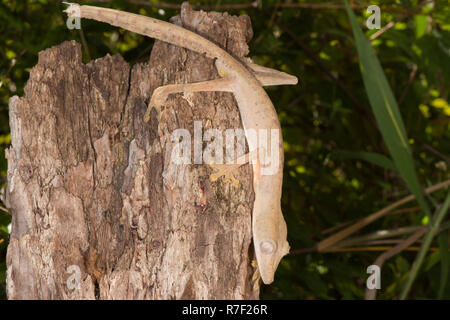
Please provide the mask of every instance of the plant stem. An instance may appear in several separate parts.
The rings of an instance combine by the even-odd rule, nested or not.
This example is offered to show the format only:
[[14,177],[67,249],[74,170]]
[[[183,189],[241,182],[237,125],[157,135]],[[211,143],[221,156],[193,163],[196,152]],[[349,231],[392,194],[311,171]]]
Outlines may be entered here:
[[448,209],[450,205],[450,192],[449,192],[436,218],[437,219],[433,219],[431,226],[425,237],[419,252],[413,264],[410,274],[408,278],[401,294],[400,299],[404,300],[407,296],[417,275],[427,251],[430,246],[433,239],[437,232],[442,221],[447,213]]
[[[317,244],[317,250],[320,252],[326,251],[326,249],[330,247],[339,241],[358,231],[359,230],[372,222],[384,216],[396,208],[415,199],[415,195],[410,195],[398,201],[393,203],[386,207],[366,217],[352,225],[333,235],[323,240]],[[434,192],[450,185],[450,179],[440,183],[429,187],[424,190],[428,194]]]

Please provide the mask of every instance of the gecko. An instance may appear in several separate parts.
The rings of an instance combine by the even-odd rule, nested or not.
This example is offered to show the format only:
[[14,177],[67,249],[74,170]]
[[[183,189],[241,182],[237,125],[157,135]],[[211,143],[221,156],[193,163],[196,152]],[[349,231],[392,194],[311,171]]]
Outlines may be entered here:
[[[159,112],[169,94],[216,91],[233,93],[238,106],[249,150],[243,161],[239,161],[235,164],[211,165],[218,171],[210,176],[211,180],[215,181],[221,176],[230,177],[232,171],[245,163],[251,163],[253,174],[253,187],[255,196],[252,213],[252,234],[257,266],[258,275],[266,285],[274,282],[274,274],[282,258],[289,253],[290,248],[287,238],[287,227],[281,209],[284,154],[280,123],[275,109],[263,86],[287,84],[297,85],[297,78],[286,73],[254,64],[250,59],[239,60],[217,45],[196,33],[174,24],[145,16],[107,8],[67,3],[69,7],[64,11],[71,17],[91,19],[103,22],[146,36],[153,38],[202,54],[207,57],[213,59],[219,75],[218,79],[186,84],[173,84],[161,86],[154,90],[144,117],[145,122],[149,121],[152,108]],[[261,146],[255,136],[248,134],[251,130],[258,133],[262,130],[278,132],[277,141]],[[268,160],[278,162],[277,170],[268,174],[266,169]],[[269,150],[276,150],[277,159],[270,159],[265,153]],[[189,3],[183,3],[182,10],[190,10]]]

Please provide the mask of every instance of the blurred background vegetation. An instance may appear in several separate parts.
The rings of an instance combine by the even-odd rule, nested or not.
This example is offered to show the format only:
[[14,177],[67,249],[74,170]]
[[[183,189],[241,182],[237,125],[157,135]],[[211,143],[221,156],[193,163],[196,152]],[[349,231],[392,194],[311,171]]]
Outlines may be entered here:
[[[364,299],[367,276],[366,269],[384,252],[401,243],[414,232],[433,223],[433,216],[427,214],[424,206],[414,201],[402,205],[344,240],[318,252],[316,245],[327,237],[414,192],[406,177],[401,173],[402,163],[393,158],[382,130],[384,125],[374,115],[374,102],[369,99],[360,69],[360,58],[349,18],[343,1],[285,0],[252,1],[244,0],[191,1],[190,3],[205,10],[227,11],[232,14],[248,14],[251,18],[255,35],[250,44],[250,56],[259,64],[296,75],[300,79],[299,86],[273,87],[266,88],[279,114],[285,142],[284,186],[282,204],[292,251],[281,263],[274,284],[262,288],[262,298],[281,299]],[[415,173],[422,189],[450,179],[450,109],[448,97],[450,88],[450,9],[448,0],[362,0],[350,2],[361,30],[374,48],[398,106],[411,151]],[[14,95],[22,96],[30,70],[37,62],[38,52],[72,38],[82,43],[85,62],[109,54],[121,54],[131,64],[147,61],[153,44],[153,40],[92,20],[82,20],[82,30],[68,31],[61,1],[41,0],[0,0],[0,184],[5,187],[7,164],[4,153],[10,142],[8,119],[8,99]],[[448,237],[449,219],[445,217],[438,229],[438,235],[424,251],[424,262],[409,294],[410,298],[419,299],[450,298]],[[407,249],[387,260],[382,269],[382,289],[378,293],[378,299],[398,299],[420,247],[424,247],[422,237]],[[120,0],[82,1],[82,3],[105,6],[167,20],[178,13],[180,1]],[[0,298],[5,298],[6,249],[8,242],[10,215],[4,210],[0,210]],[[439,214],[448,190],[443,188],[423,198],[433,214]],[[367,6],[376,4],[381,8],[381,30],[368,30],[365,23],[370,14],[366,12]],[[388,230],[384,237],[375,231]]]

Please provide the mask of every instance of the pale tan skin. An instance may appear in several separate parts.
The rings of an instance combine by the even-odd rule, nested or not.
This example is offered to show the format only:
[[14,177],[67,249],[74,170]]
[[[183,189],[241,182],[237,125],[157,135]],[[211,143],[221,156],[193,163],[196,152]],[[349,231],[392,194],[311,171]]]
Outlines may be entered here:
[[[82,18],[94,19],[194,51],[216,59],[216,66],[221,78],[198,83],[166,85],[158,88],[154,91],[147,111],[144,120],[149,121],[150,109],[155,108],[158,112],[169,94],[180,92],[219,91],[226,91],[234,93],[239,109],[244,129],[278,129],[280,133],[278,146],[279,150],[279,167],[275,174],[265,175],[261,174],[260,157],[255,157],[252,162],[253,172],[253,181],[255,196],[252,219],[252,229],[257,263],[262,280],[266,285],[273,282],[275,272],[282,257],[288,253],[290,248],[287,239],[287,229],[281,210],[280,204],[282,188],[284,155],[280,124],[274,106],[262,86],[267,85],[296,84],[298,78],[272,69],[262,67],[247,61],[243,62],[237,60],[220,47],[199,35],[176,25],[148,17],[111,9],[89,6],[80,6],[72,3],[66,11],[69,16],[74,16],[78,8]],[[220,171],[210,176],[212,180],[216,180],[221,176],[229,176],[231,171],[243,164],[233,164],[229,165],[213,165]],[[247,137],[249,149],[261,151],[257,144]]]

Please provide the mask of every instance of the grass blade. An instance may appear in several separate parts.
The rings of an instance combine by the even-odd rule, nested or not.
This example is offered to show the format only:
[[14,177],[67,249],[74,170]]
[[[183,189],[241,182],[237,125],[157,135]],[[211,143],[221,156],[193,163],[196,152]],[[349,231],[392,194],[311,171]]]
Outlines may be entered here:
[[[449,192],[444,202],[435,219],[433,219],[431,223],[430,228],[425,237],[420,249],[414,262],[410,273],[407,279],[404,287],[400,297],[402,299],[406,298],[417,275],[424,258],[430,246],[432,241],[438,230],[440,225],[448,211],[450,204],[450,192]],[[441,251],[441,259],[443,258],[442,254],[448,254],[447,252],[443,253]]]
[[351,24],[360,61],[360,67],[364,83],[371,107],[382,135],[395,166],[410,190],[416,197],[418,202],[426,214],[430,217],[430,211],[423,195],[421,187],[416,173],[412,154],[410,150],[405,128],[394,96],[373,48],[359,26],[356,18],[347,1],[345,1],[347,11]]
[[332,157],[336,159],[358,159],[363,160],[392,171],[397,171],[393,163],[390,159],[383,155],[377,153],[365,152],[356,152],[350,151],[338,150],[332,153]]

